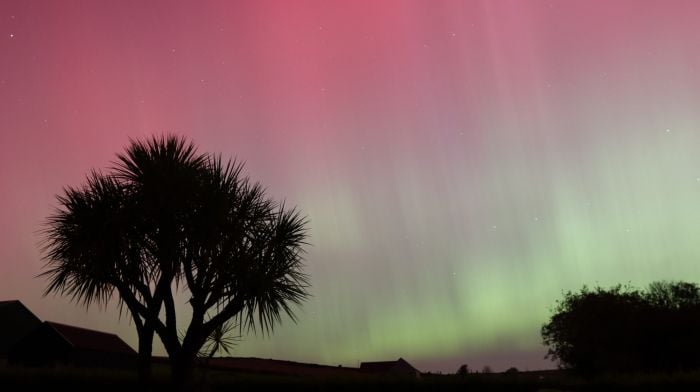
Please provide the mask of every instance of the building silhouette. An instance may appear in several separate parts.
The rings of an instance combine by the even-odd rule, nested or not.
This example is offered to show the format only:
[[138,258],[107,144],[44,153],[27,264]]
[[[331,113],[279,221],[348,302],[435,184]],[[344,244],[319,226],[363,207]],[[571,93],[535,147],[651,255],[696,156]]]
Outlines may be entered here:
[[136,363],[136,352],[118,336],[114,334],[48,321],[43,322],[18,300],[0,301],[0,362],[15,366],[39,366],[44,367],[69,366],[119,368],[134,368]]
[[396,376],[419,378],[422,373],[416,369],[409,363],[402,358],[400,358],[394,361],[370,362],[361,362],[360,369],[362,372],[378,374]]
[[4,366],[7,362],[7,359],[11,348],[29,333],[41,325],[41,320],[37,317],[26,307],[19,300],[10,300],[8,301],[0,301],[0,365]]

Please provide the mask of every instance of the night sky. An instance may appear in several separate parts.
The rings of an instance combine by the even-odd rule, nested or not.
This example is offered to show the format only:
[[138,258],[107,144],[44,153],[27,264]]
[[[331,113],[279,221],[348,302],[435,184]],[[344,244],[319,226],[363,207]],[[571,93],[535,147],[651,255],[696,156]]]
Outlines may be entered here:
[[246,336],[233,354],[344,365],[403,357],[420,369],[454,372],[458,366],[533,369],[553,366],[545,357],[538,330],[565,289],[621,283],[643,286],[657,279],[700,281],[700,1],[500,1],[136,1],[0,1],[0,299],[20,299],[42,319],[116,332],[135,348],[137,332],[126,316],[120,320],[114,305],[86,310],[61,297],[42,297],[40,231],[64,185],[80,185],[91,168],[105,169],[131,139],[172,132],[192,138],[203,150],[245,160],[251,177],[264,183],[272,197],[300,207],[311,219],[307,271],[311,275],[313,297],[299,311],[299,323],[284,322],[271,337]]

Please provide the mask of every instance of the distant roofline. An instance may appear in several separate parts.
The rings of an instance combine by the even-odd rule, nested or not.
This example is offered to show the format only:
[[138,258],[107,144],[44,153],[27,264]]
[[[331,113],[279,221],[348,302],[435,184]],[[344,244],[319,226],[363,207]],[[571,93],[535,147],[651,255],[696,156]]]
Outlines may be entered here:
[[83,331],[95,335],[99,335],[103,339],[108,337],[115,339],[119,342],[132,353],[138,353],[131,346],[115,333],[106,332],[72,325],[50,321],[47,320],[43,322],[48,326],[73,348],[79,348],[96,349],[93,347],[84,347],[64,334],[61,330],[63,328],[77,330],[76,332],[80,332]]
[[399,358],[395,360],[383,361],[362,362],[360,363],[362,364],[394,364],[400,362],[402,362],[409,363],[406,361],[401,357],[399,357]]
[[395,364],[399,362],[398,360],[395,360],[391,361],[379,361],[365,362],[361,362],[361,364],[374,365],[383,364],[381,365],[388,364]]
[[363,366],[368,367],[374,367],[389,366],[396,365],[400,363],[404,363],[405,364],[412,369],[417,372],[422,373],[421,371],[416,368],[411,364],[400,356],[397,360],[391,361],[387,361],[365,362],[360,362],[360,370]]
[[119,337],[118,335],[114,333],[96,330],[77,326],[73,325],[56,322],[48,320],[44,322],[46,323],[53,327],[54,325],[72,328],[102,334],[107,335],[111,335]]
[[[360,362],[360,367],[337,365],[332,365],[312,363],[299,362],[288,360],[254,357],[221,356],[222,357],[212,357],[211,361],[224,361],[228,360],[237,361],[261,361],[269,363],[273,363],[279,365],[285,365],[293,367],[322,368],[339,369],[358,372],[365,372],[366,370],[362,369],[362,365],[368,366],[385,365],[391,366],[396,365],[402,362],[418,373],[422,374],[423,373],[404,359],[400,358],[396,360],[390,361]],[[156,362],[165,362],[170,360],[167,356],[154,356],[151,358]],[[210,363],[210,366],[216,366],[216,363]]]
[[34,317],[37,321],[41,322],[41,319],[34,314],[21,300],[15,299],[13,300],[6,300],[0,301],[0,306],[3,305],[7,305],[15,303],[18,304],[27,311],[27,313]]
[[48,325],[52,330],[62,337],[64,341],[68,343],[71,347],[75,348],[75,344],[67,337],[57,328],[56,329],[55,325],[63,325],[65,324],[56,323],[48,321],[45,321],[44,324]]
[[230,359],[235,360],[254,360],[267,361],[287,364],[290,365],[304,366],[317,367],[324,367],[337,368],[340,366],[346,369],[358,369],[353,367],[348,367],[340,365],[333,365],[312,363],[300,362],[293,361],[289,360],[277,359],[268,358],[252,357],[242,357],[226,356],[224,357],[213,357],[210,359],[215,360],[215,359],[222,360]]

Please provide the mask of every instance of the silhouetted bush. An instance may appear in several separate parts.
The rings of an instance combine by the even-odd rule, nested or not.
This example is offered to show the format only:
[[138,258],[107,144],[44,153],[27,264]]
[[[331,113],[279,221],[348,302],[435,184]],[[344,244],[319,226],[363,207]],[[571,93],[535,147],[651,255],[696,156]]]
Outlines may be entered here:
[[460,366],[456,374],[463,377],[467,375],[469,373],[469,369],[467,364],[464,364]]
[[679,370],[696,369],[700,366],[700,289],[695,283],[677,282],[654,282],[646,292],[620,285],[607,289],[598,287],[592,290],[585,287],[578,293],[567,292],[557,304],[550,320],[541,329],[544,344],[549,346],[548,357],[559,362],[560,367],[574,369],[586,372],[624,371]]

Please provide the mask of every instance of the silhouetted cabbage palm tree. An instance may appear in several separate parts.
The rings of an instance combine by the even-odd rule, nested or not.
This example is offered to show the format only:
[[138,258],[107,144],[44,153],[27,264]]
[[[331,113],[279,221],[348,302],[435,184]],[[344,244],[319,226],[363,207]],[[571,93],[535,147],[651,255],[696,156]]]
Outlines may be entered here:
[[[289,209],[267,197],[263,188],[242,175],[242,164],[208,154],[198,154],[193,144],[181,138],[151,138],[145,142],[133,141],[108,174],[93,172],[83,188],[67,188],[59,198],[60,209],[47,220],[45,251],[49,284],[46,292],[66,294],[85,305],[96,304],[105,305],[116,292],[121,309],[127,307],[138,330],[142,375],[147,376],[154,331],[161,338],[171,360],[173,380],[179,386],[187,385],[198,353],[210,337],[232,319],[242,329],[269,332],[285,313],[295,320],[291,305],[301,303],[307,296],[307,276],[302,272],[303,248],[306,243],[306,219],[295,209]],[[174,292],[178,287],[185,289],[192,315],[185,332],[179,335]]]

